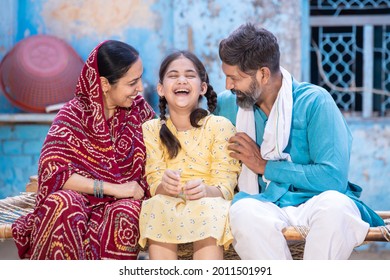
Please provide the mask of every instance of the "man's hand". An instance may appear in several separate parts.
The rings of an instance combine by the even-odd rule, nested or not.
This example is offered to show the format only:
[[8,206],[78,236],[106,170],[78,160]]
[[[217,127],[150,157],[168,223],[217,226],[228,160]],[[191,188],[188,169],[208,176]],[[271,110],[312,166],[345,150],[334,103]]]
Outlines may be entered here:
[[233,151],[229,154],[233,158],[239,160],[255,173],[260,174],[264,174],[265,166],[267,162],[261,157],[260,148],[255,141],[250,138],[246,133],[242,132],[238,132],[235,136],[231,137],[229,140],[228,150]]

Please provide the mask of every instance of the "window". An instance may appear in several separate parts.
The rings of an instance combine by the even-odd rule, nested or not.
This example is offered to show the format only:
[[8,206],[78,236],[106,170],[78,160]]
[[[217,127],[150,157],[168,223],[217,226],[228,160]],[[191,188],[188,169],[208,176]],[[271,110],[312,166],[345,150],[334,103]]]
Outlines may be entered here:
[[310,6],[311,43],[310,52],[310,81],[322,86],[329,90],[340,109],[347,115],[370,117],[390,115],[390,0],[361,0],[315,1],[311,0]]

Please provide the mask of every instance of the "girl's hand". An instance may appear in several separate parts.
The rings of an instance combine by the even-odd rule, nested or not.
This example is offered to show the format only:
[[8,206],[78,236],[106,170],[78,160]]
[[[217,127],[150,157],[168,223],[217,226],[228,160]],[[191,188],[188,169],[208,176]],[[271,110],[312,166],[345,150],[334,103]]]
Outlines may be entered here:
[[164,173],[160,185],[163,189],[165,194],[173,196],[176,196],[180,194],[182,188],[180,182],[180,171],[176,170],[171,170],[167,169]]
[[187,200],[196,200],[205,197],[209,196],[208,191],[209,187],[205,184],[203,182],[201,179],[194,179],[196,180],[191,180],[187,182],[187,183],[184,187],[184,194]]

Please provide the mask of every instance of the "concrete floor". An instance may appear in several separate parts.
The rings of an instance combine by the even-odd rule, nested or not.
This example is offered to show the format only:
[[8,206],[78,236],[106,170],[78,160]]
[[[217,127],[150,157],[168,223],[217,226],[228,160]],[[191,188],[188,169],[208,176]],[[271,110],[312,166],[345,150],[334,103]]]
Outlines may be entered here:
[[12,239],[6,239],[4,240],[0,240],[0,260],[17,260],[19,259],[15,245]]

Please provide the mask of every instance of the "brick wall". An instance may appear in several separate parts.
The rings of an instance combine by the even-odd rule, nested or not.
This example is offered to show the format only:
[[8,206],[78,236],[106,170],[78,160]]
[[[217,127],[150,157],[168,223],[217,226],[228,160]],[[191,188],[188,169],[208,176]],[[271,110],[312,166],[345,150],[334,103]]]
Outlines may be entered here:
[[6,197],[15,195],[24,190],[30,176],[37,173],[38,163],[41,148],[44,140],[49,128],[49,124],[2,124],[0,127],[0,199]]

